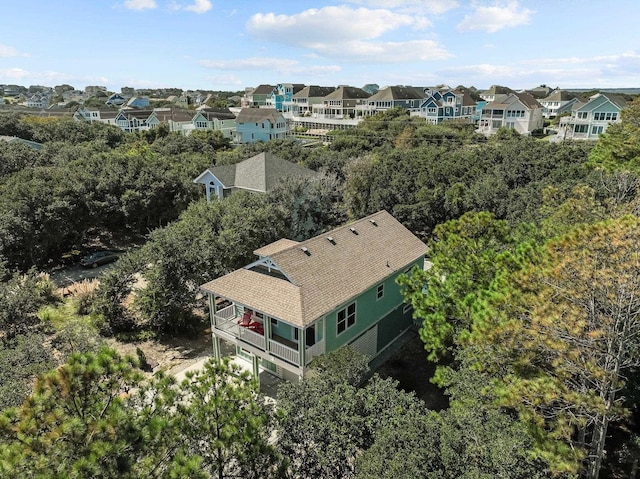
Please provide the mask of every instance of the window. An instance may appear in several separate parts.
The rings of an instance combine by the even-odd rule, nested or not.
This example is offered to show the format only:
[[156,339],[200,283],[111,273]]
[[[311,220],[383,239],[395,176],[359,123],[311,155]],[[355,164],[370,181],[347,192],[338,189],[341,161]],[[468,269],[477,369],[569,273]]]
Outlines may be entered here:
[[603,133],[603,126],[594,126],[596,125],[592,126],[591,134],[593,134],[594,135]]
[[378,284],[376,296],[378,300],[384,296],[384,284],[380,284],[379,286]]
[[581,124],[583,125],[575,125],[574,131],[576,132],[574,133],[587,133],[588,131],[588,125]]
[[337,333],[338,335],[354,325],[356,320],[356,303],[354,302],[349,305],[345,308],[337,312]]
[[580,119],[587,119],[588,113],[589,112],[578,112],[577,114],[577,118]]

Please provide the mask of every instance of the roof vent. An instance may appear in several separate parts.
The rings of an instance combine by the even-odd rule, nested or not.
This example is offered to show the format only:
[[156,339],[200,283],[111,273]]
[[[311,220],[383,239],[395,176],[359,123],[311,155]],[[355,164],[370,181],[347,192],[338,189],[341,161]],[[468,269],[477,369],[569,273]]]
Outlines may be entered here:
[[375,220],[373,219],[371,219],[369,220],[372,225],[377,227],[378,226]]
[[350,227],[350,231],[354,234],[357,235],[359,234],[354,227]]
[[336,243],[333,237],[332,236],[328,236],[327,239],[332,245],[336,245]]
[[307,248],[306,247],[302,247],[300,248],[302,252],[303,252],[308,256],[312,255],[311,254]]

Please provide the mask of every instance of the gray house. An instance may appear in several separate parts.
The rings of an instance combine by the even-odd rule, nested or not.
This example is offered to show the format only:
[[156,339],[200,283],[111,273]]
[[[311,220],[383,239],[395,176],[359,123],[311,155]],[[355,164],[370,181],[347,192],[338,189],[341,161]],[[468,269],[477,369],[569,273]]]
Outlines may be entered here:
[[319,177],[319,173],[278,157],[269,152],[264,152],[236,164],[210,167],[192,181],[205,185],[206,197],[209,202],[215,195],[220,199],[227,197],[235,190],[239,189],[254,192],[268,192],[275,188],[286,176],[299,176],[313,178]]

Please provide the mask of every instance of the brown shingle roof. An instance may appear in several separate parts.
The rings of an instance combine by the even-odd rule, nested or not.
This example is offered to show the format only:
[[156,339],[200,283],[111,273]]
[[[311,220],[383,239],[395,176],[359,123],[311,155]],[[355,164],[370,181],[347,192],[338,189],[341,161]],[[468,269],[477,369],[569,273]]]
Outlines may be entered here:
[[334,310],[387,278],[402,272],[411,263],[424,256],[427,247],[421,241],[385,210],[284,249],[274,244],[274,251],[269,257],[284,273],[290,281],[274,277],[249,269],[241,269],[203,285],[202,289],[256,309],[268,315],[298,326],[303,327]]

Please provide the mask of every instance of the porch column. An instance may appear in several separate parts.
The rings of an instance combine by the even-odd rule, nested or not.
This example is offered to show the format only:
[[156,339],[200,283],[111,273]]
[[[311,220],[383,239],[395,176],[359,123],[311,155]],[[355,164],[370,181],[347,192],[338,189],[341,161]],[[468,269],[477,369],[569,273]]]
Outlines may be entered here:
[[263,315],[263,325],[265,341],[265,351],[269,352],[270,350],[270,340],[272,336],[271,331],[271,318],[266,315]]
[[212,342],[213,354],[217,361],[221,361],[221,356],[220,339],[216,336],[215,332],[216,318],[216,312],[215,295],[209,294],[208,297],[209,301],[210,315]]
[[212,334],[212,339],[213,353],[216,360],[219,361],[221,360],[221,353],[220,338],[213,333]]
[[299,328],[298,341],[299,363],[299,367],[300,365],[303,369],[305,365],[305,360],[306,338],[306,330],[303,328]]
[[260,383],[259,368],[259,358],[256,354],[252,354],[252,358],[253,376],[256,383],[259,388]]

